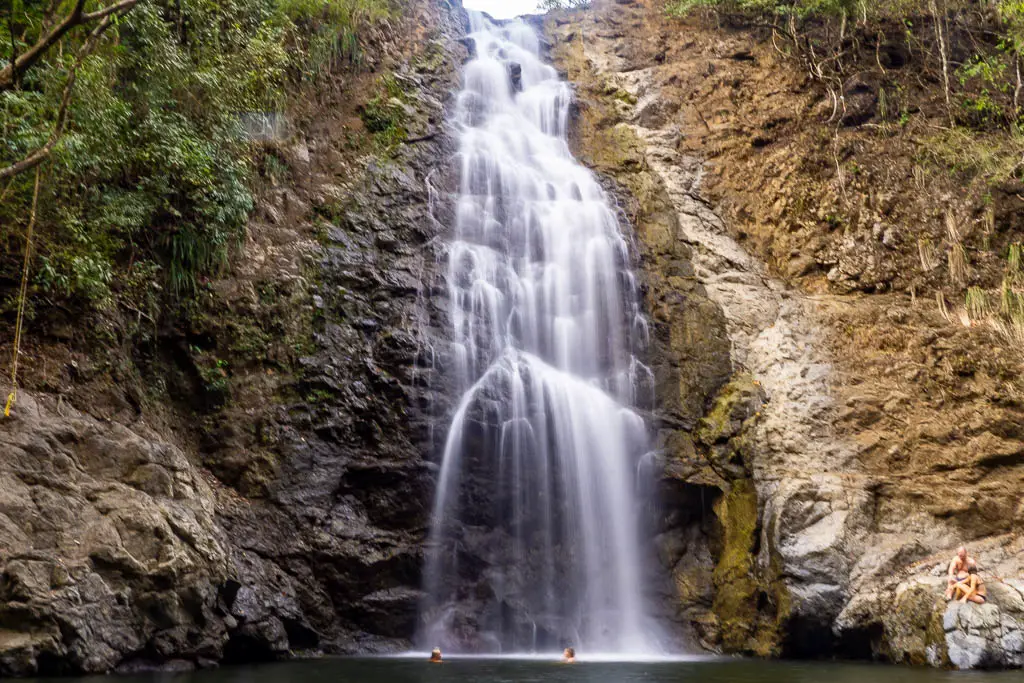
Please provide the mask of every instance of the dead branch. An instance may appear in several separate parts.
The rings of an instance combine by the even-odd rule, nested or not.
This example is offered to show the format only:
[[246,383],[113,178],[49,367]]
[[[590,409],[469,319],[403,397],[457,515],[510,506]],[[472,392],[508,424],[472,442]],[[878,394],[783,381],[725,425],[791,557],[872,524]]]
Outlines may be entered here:
[[937,0],[930,0],[930,8],[934,18],[936,35],[939,46],[942,68],[945,98],[948,118],[951,128],[955,125],[954,121],[950,87],[948,54],[943,26],[945,19],[945,11],[940,15]]
[[880,71],[883,76],[885,76],[886,72],[881,62],[880,55],[880,46],[883,35],[881,31],[878,31],[876,38],[876,43],[875,56],[876,62]]
[[1013,96],[1014,115],[1019,115],[1020,111],[1020,97],[1022,89],[1022,80],[1020,64],[1020,55],[1015,53],[1014,59],[1015,67],[1016,83]]

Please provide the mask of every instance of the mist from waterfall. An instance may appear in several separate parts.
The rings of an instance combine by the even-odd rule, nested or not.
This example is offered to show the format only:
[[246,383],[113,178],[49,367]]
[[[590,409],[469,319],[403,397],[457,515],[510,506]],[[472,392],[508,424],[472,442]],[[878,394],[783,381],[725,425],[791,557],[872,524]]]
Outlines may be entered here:
[[653,382],[649,370],[637,360],[647,343],[647,329],[616,208],[593,174],[573,158],[566,139],[573,91],[541,57],[539,39],[531,27],[519,21],[498,26],[479,13],[470,13],[474,57],[466,64],[455,113],[460,146],[461,177],[448,260],[452,352],[450,366],[460,398],[451,421],[439,474],[428,551],[420,639],[423,645],[467,652],[529,652],[571,645],[593,652],[644,653],[656,647],[643,599],[638,512],[638,462],[648,446],[648,429],[634,408],[650,406]]

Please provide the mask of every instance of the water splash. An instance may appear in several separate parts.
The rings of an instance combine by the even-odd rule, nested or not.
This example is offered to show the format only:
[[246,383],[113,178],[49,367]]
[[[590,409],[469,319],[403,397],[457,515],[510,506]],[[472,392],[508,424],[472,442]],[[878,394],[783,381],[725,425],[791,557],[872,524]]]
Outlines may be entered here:
[[469,14],[475,56],[467,65],[455,112],[460,143],[461,181],[448,260],[453,375],[461,396],[449,430],[438,480],[426,571],[422,642],[462,651],[524,652],[571,644],[589,651],[648,653],[654,646],[642,597],[637,498],[640,457],[648,450],[648,428],[633,408],[652,399],[652,373],[637,358],[648,340],[627,243],[620,232],[616,209],[591,172],[573,159],[566,140],[572,89],[541,59],[538,36],[520,21],[497,27],[477,12]]

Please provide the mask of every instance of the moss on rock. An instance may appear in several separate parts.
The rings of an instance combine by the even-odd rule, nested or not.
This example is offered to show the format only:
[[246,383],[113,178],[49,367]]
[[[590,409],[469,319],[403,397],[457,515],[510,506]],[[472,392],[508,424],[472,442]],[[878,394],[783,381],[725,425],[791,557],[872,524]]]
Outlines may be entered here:
[[698,422],[695,434],[696,440],[707,446],[725,442],[737,435],[741,430],[745,420],[757,414],[765,400],[765,395],[758,381],[748,373],[742,373],[734,376],[717,395],[708,414]]
[[756,621],[758,584],[753,577],[753,552],[758,528],[758,513],[757,494],[750,480],[744,479],[733,483],[729,490],[716,502],[714,509],[722,527],[723,547],[713,574],[716,591],[713,608],[720,621],[722,646],[729,651],[743,651],[748,649],[747,644],[753,634]]

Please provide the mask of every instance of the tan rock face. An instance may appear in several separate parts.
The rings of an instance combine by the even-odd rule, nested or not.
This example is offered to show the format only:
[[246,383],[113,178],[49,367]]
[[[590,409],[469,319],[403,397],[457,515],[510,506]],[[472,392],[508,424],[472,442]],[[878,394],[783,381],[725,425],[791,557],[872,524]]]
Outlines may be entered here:
[[[804,114],[822,94],[754,33],[666,19],[657,1],[597,1],[590,12],[550,15],[545,22],[556,63],[577,83],[580,117],[576,142],[582,158],[618,181],[633,212],[654,330],[654,350],[668,501],[688,512],[670,512],[657,543],[674,579],[678,619],[689,624],[703,646],[763,654],[816,655],[831,653],[946,666],[1016,666],[1020,617],[1012,591],[991,595],[999,626],[968,619],[942,624],[941,575],[958,542],[973,542],[988,582],[1010,587],[1022,571],[1020,497],[1024,491],[1021,356],[985,332],[945,322],[932,304],[913,297],[929,279],[896,217],[916,215],[927,201],[942,202],[939,189],[928,199],[868,172],[850,184],[809,162],[827,129],[824,117]],[[858,127],[871,118],[871,102],[863,101],[838,144],[868,150],[865,158],[904,163],[905,147],[869,148],[886,144]],[[839,235],[828,214],[839,205],[862,219],[876,203],[890,219]],[[746,375],[764,392],[764,405],[723,422],[736,402],[734,382]],[[817,223],[803,219],[808,201],[829,207]],[[742,504],[756,498],[753,528]],[[703,576],[692,559],[710,558]],[[820,258],[833,264],[825,279]]]

